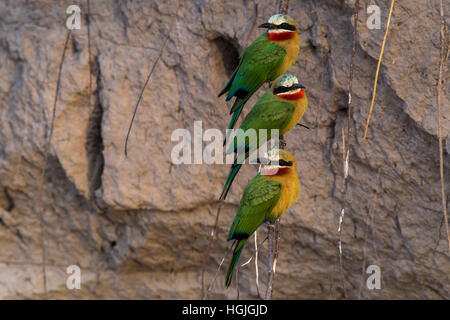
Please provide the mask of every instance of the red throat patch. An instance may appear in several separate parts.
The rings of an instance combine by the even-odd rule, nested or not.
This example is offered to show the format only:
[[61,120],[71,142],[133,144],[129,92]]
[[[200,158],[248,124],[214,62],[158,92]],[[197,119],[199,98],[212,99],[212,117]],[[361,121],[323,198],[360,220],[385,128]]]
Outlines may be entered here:
[[304,97],[304,92],[302,88],[300,91],[293,93],[289,93],[289,92],[277,94],[278,97],[285,99],[292,100],[296,100]]
[[295,32],[296,31],[285,31],[276,33],[274,32],[270,32],[269,30],[268,34],[268,38],[273,41],[280,41],[289,39],[293,37]]

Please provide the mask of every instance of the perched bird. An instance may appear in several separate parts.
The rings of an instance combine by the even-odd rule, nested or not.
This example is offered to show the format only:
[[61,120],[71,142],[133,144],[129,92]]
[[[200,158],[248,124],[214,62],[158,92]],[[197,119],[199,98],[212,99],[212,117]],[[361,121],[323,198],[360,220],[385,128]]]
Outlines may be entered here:
[[[306,109],[308,104],[306,95],[304,91],[304,86],[299,83],[297,78],[290,74],[284,74],[273,83],[272,88],[268,90],[264,93],[244,119],[238,131],[226,153],[226,154],[243,152],[240,150],[245,150],[245,155],[240,157],[236,157],[223,188],[220,198],[220,200],[225,199],[233,181],[240,169],[243,161],[251,154],[267,141],[271,140],[271,129],[278,129],[280,137],[293,128],[302,117]],[[247,133],[249,129],[256,130],[256,141],[252,141]],[[267,129],[267,136],[258,134],[260,129]]]
[[226,273],[225,286],[228,287],[231,282],[233,272],[246,241],[261,224],[266,221],[273,223],[292,205],[297,201],[300,189],[300,184],[296,169],[296,162],[294,156],[288,151],[277,149],[272,149],[267,154],[267,158],[260,161],[266,163],[255,177],[251,179],[245,189],[235,217],[229,232],[227,241],[235,240],[234,249],[230,264]]
[[250,46],[245,49],[241,56],[240,61],[236,69],[231,76],[228,82],[219,94],[219,97],[228,92],[226,98],[226,102],[236,96],[236,99],[230,112],[233,116],[228,128],[233,128],[246,102],[258,89],[262,85],[266,82],[272,81],[287,71],[296,61],[298,57],[300,46],[300,39],[297,30],[297,24],[292,18],[286,15],[277,14],[270,17],[268,22],[258,26],[261,28],[267,28],[267,32],[258,37]]

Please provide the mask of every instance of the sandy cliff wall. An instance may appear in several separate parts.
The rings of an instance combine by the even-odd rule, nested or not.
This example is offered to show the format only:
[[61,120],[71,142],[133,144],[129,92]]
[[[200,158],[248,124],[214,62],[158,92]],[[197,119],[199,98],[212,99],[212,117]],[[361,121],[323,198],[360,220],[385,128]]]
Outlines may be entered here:
[[[222,165],[172,165],[170,155],[174,143],[170,139],[173,129],[186,128],[192,132],[195,120],[203,120],[203,128],[226,128],[229,107],[217,94],[227,80],[242,49],[262,31],[256,29],[247,37],[254,23],[261,24],[276,11],[276,1],[176,1],[90,1],[90,56],[88,48],[88,30],[84,16],[79,30],[72,31],[63,66],[52,141],[44,181],[41,176],[56,87],[59,64],[68,30],[65,26],[67,5],[77,4],[86,15],[86,1],[0,1],[0,285],[0,298],[43,298],[42,249],[45,245],[48,298],[199,298],[203,254],[218,205],[217,199],[229,168]],[[289,14],[298,22],[302,41],[299,61],[290,69],[306,87],[310,105],[302,121],[315,130],[296,127],[286,137],[289,150],[296,154],[302,186],[299,202],[282,217],[281,246],[273,298],[393,298],[450,298],[450,268],[440,196],[436,89],[440,48],[439,29],[439,0],[407,0],[396,4],[380,76],[374,113],[366,143],[361,139],[369,108],[376,65],[388,13],[387,1],[361,0],[354,84],[350,173],[346,203],[348,207],[342,232],[343,276],[339,271],[337,243],[339,215],[343,205],[342,128],[346,127],[348,75],[352,42],[354,1],[290,1]],[[256,169],[246,165],[239,176],[220,218],[218,238],[206,261],[208,283],[227,246],[225,238],[243,188]],[[123,156],[124,139],[135,102],[167,35],[169,39],[146,89],[129,142],[129,158]],[[255,298],[254,267],[251,263],[240,272],[240,297]],[[382,290],[367,290],[362,267],[377,264],[382,272]],[[74,264],[82,267],[82,290],[67,290],[65,267]],[[381,7],[381,30],[368,30],[366,8],[371,3]],[[221,273],[209,297],[235,298],[236,290],[223,290]],[[450,131],[450,105],[445,95],[443,101],[443,131],[446,138]],[[450,187],[450,140],[446,140],[445,163],[447,191]],[[265,281],[265,254],[261,252],[261,282]],[[250,244],[243,254],[243,261],[254,253]],[[39,220],[43,212],[44,238]],[[449,92],[448,80],[443,92]],[[259,233],[262,240],[265,227]]]

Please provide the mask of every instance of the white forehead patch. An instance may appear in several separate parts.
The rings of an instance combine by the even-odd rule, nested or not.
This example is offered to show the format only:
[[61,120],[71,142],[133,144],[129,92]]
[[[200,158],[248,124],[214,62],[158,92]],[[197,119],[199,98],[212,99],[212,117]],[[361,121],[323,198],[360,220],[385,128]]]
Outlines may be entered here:
[[282,76],[279,82],[279,85],[282,86],[286,87],[290,87],[295,84],[298,84],[298,79],[294,76],[290,74],[286,74]]
[[266,153],[266,156],[269,160],[274,161],[278,161],[279,159],[279,153],[280,155],[279,149],[274,149],[270,150],[270,151]]
[[278,14],[271,16],[268,22],[275,25],[281,25],[283,23],[287,23],[288,21],[286,16],[281,14]]

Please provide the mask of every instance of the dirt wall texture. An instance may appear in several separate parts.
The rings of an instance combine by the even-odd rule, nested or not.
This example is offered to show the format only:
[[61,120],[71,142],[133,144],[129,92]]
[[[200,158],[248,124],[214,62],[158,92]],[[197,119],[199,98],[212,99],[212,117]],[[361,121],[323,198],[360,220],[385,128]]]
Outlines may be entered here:
[[[205,260],[204,255],[209,233],[214,223],[220,191],[229,169],[224,165],[175,165],[171,162],[172,132],[179,127],[193,131],[194,121],[203,120],[203,129],[214,128],[224,129],[228,123],[229,104],[216,96],[237,63],[238,55],[262,30],[252,27],[266,21],[278,8],[275,0],[247,1],[200,0],[194,1],[90,1],[88,29],[87,20],[87,1],[0,1],[0,268],[0,298],[200,298],[202,265],[206,265],[206,280],[208,284],[227,247],[226,236],[243,188],[258,168],[246,165],[242,170],[222,211],[216,242]],[[437,89],[440,52],[439,0],[404,0],[396,3],[381,69],[374,111],[366,142],[362,138],[372,94],[373,81],[388,14],[389,1],[360,0],[357,48],[355,63],[348,190],[343,198],[343,153],[342,130],[347,128],[348,75],[352,49],[354,1],[290,1],[288,14],[298,22],[301,41],[300,59],[290,70],[306,88],[310,104],[302,122],[314,130],[297,127],[286,135],[287,147],[296,156],[302,188],[299,200],[282,218],[280,248],[273,294],[275,299],[408,298],[450,299],[450,262],[441,205],[437,127]],[[46,142],[49,136],[59,68],[68,31],[66,8],[74,3],[82,9],[81,29],[71,31],[62,69],[51,144],[46,162]],[[446,188],[450,191],[450,109],[447,80],[442,101]],[[167,42],[145,91],[129,141],[128,158],[123,155],[124,138],[140,91],[167,38]],[[254,264],[250,263],[239,272],[240,298],[257,298]],[[66,289],[66,267],[75,264],[81,267],[81,290]],[[382,283],[380,291],[367,289],[365,267],[379,265]],[[236,287],[223,289],[223,269],[210,293],[209,298],[236,298]],[[381,28],[371,30],[366,26],[368,5],[380,6]],[[342,234],[342,273],[338,262],[339,219],[342,207],[346,206]],[[266,278],[265,248],[260,249],[260,281],[263,289]],[[242,263],[254,254],[252,238],[242,256]],[[267,86],[249,101],[246,112]],[[257,235],[262,240],[266,231],[263,226]]]

